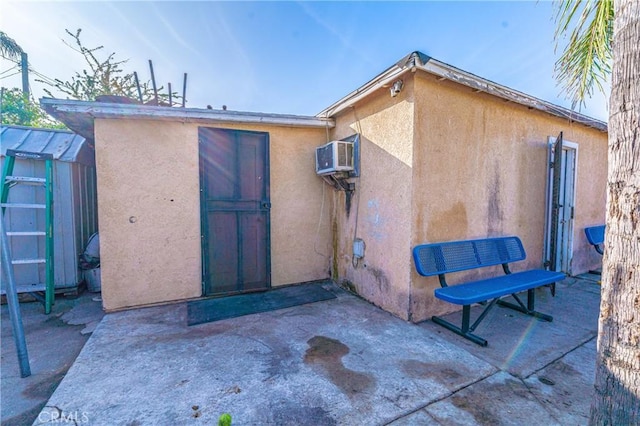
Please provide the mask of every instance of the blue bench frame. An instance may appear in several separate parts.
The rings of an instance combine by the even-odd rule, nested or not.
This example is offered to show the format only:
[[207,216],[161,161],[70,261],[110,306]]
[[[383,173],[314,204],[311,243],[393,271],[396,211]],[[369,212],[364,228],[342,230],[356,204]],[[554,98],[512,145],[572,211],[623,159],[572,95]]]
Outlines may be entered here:
[[[459,327],[437,316],[433,316],[432,320],[436,323],[482,346],[488,346],[486,340],[472,333],[494,306],[498,304],[546,321],[553,321],[552,316],[535,311],[535,289],[542,286],[553,284],[566,278],[564,273],[538,269],[512,273],[509,268],[509,263],[526,259],[526,254],[520,239],[516,236],[426,244],[416,246],[413,250],[413,257],[417,272],[422,276],[438,276],[441,287],[434,291],[436,298],[455,304],[463,306],[462,323]],[[445,278],[445,274],[497,265],[502,265],[505,275],[449,286]],[[485,304],[490,301],[474,323],[470,325],[470,306],[475,303]],[[527,291],[527,304],[523,303],[516,293]],[[517,304],[506,302],[500,298],[510,295],[516,300]]]
[[[596,252],[602,255],[604,254],[603,247],[605,235],[605,225],[597,225],[599,226],[586,227],[584,230],[587,239],[590,244],[594,246]],[[601,275],[601,271],[597,270],[590,270],[589,273],[597,275]]]
[[584,229],[586,237],[589,243],[594,246],[595,250],[600,254],[603,255],[603,249],[602,244],[604,243],[605,231],[606,225],[598,225],[600,226],[587,227]]

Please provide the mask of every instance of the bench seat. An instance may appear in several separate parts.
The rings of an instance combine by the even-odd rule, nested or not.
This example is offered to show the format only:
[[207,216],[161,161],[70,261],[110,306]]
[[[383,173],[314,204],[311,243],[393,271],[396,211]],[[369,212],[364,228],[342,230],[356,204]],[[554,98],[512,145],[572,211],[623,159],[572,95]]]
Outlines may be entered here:
[[[553,295],[555,283],[566,278],[564,273],[537,269],[514,273],[510,272],[509,263],[527,259],[521,239],[515,236],[424,244],[413,247],[413,257],[417,272],[422,276],[438,276],[442,288],[434,289],[435,297],[453,304],[462,305],[462,319],[460,327],[441,317],[432,316],[432,321],[482,346],[486,346],[488,341],[472,333],[496,304],[518,311],[545,321],[552,321],[553,317],[535,310],[535,289],[542,286],[551,285]],[[448,284],[445,275],[475,269],[498,265],[502,266],[505,275],[452,285]],[[485,310],[471,324],[471,305],[476,303],[486,304]],[[521,300],[517,293],[527,291],[526,303]],[[510,296],[515,300],[515,304],[504,300],[503,296]]]
[[500,276],[437,289],[435,291],[435,296],[440,299],[458,305],[468,305],[520,292],[561,281],[566,277],[563,273],[543,270],[529,270]]

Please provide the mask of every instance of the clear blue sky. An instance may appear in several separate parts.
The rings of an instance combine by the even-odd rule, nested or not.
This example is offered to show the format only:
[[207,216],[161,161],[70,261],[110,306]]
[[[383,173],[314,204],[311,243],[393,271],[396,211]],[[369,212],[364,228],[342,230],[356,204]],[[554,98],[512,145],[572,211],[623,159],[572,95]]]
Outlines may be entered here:
[[[127,72],[137,71],[142,79],[149,79],[148,59],[153,60],[156,77],[160,84],[171,82],[174,90],[182,91],[183,72],[188,73],[187,105],[191,107],[227,106],[232,110],[313,115],[371,79],[412,51],[419,50],[437,59],[501,84],[563,106],[570,107],[553,77],[554,51],[553,4],[547,1],[487,2],[71,2],[18,2],[3,0],[0,27],[28,52],[32,68],[48,77],[66,80],[85,66],[79,55],[64,44],[65,30],[82,28],[86,46],[105,45],[104,53],[116,52],[116,58],[129,60],[124,66]],[[581,112],[604,121],[608,116],[605,96],[597,94]],[[3,87],[20,87],[20,80],[16,76],[0,79]],[[31,76],[31,87],[37,97],[43,96],[42,85]],[[0,65],[0,74],[14,65],[4,60]]]

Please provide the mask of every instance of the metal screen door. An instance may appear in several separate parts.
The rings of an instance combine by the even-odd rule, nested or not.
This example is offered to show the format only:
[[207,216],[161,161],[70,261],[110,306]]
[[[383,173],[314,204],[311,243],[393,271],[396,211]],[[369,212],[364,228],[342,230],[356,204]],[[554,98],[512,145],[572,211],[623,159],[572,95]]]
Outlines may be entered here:
[[267,133],[200,127],[199,133],[203,282],[203,295],[216,295],[263,290],[270,287],[270,211],[269,188],[269,139]]
[[575,178],[577,158],[577,144],[564,141],[562,131],[550,147],[551,152],[550,185],[550,209],[547,240],[548,252],[547,260],[550,270],[561,271],[570,274],[573,248],[573,229],[575,209]]

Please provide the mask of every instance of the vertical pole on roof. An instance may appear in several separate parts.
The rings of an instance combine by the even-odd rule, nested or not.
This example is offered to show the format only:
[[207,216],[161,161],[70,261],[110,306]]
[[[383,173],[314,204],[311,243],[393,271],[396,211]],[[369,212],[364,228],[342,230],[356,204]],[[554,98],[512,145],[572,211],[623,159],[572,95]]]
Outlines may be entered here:
[[134,71],[134,76],[135,82],[137,89],[140,103],[142,103],[144,102],[143,98],[139,81],[138,77],[137,72]]
[[159,105],[158,94],[155,77],[153,69],[152,60],[149,60],[149,64],[151,75],[152,82],[155,100],[156,105]]
[[172,89],[170,81],[168,84],[169,100],[169,105],[170,107],[173,106],[172,95]]
[[0,215],[0,234],[2,254],[2,269],[5,273],[7,279],[6,284],[6,295],[17,354],[22,378],[29,377],[31,373],[27,348],[18,300],[14,274],[7,234],[4,227],[4,211]]
[[186,102],[186,93],[187,77],[187,73],[184,73],[183,87],[182,106],[184,109]]
[[30,99],[29,85],[28,72],[28,57],[27,53],[23,52],[21,54],[21,63],[22,81],[22,85],[23,95],[26,100]]

